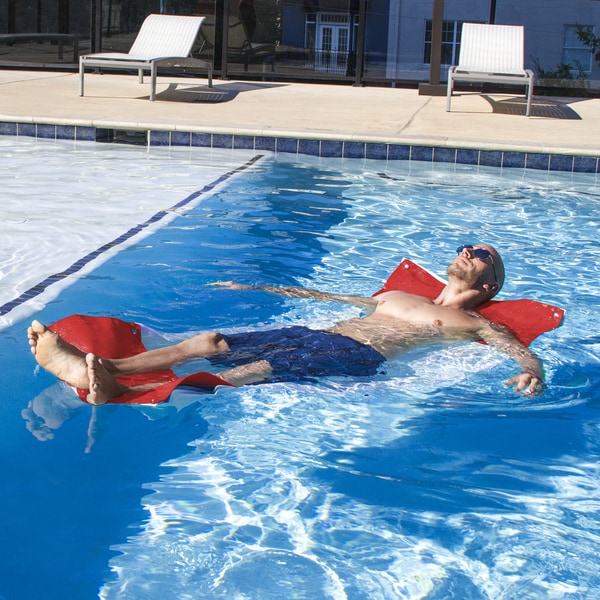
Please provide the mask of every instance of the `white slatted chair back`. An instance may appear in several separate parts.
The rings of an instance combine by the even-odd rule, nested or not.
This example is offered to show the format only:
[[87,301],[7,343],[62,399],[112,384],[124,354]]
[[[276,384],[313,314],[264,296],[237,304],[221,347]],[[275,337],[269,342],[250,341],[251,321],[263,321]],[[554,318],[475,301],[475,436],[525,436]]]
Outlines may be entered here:
[[136,38],[128,54],[133,58],[180,57],[189,57],[204,17],[150,14],[144,21]]
[[463,23],[459,58],[458,71],[469,71],[489,73],[522,75],[524,71],[524,30],[523,26],[503,25],[493,25],[469,23]]

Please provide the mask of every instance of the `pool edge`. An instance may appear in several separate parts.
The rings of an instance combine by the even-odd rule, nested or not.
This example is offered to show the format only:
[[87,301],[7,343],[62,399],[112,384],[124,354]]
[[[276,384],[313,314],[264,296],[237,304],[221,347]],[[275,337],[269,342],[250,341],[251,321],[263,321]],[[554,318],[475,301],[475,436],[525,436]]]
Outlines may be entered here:
[[189,128],[167,127],[157,128],[142,124],[134,126],[115,122],[91,125],[69,120],[58,123],[32,121],[0,120],[0,135],[84,141],[111,142],[116,138],[115,132],[125,132],[142,134],[142,144],[151,146],[203,147],[207,148],[234,149],[300,154],[325,158],[339,158],[389,160],[410,160],[479,166],[524,168],[536,170],[582,173],[600,173],[600,156],[597,149],[548,147],[544,145],[533,146],[484,144],[466,141],[458,142],[445,138],[439,140],[408,138],[400,140],[387,137],[373,137],[369,139],[360,139],[355,136],[324,134],[318,137],[311,135],[294,135],[288,132],[273,131],[265,132],[239,132],[224,128],[217,128],[212,131],[196,130]]

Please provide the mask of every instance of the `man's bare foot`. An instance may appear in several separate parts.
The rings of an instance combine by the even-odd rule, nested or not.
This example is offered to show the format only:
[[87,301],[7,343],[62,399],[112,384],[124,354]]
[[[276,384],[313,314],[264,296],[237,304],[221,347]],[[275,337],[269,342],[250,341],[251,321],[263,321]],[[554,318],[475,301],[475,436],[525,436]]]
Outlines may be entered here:
[[39,364],[45,369],[60,379],[76,387],[83,389],[89,389],[88,369],[84,353],[74,346],[65,341],[38,321],[34,320],[28,330],[28,337],[31,350]]
[[235,386],[240,386],[253,383],[257,383],[263,381],[272,375],[273,371],[271,365],[265,360],[261,360],[246,365],[242,365],[229,370],[218,373],[218,376]]
[[87,397],[87,402],[93,405],[101,405],[106,403],[116,397],[129,392],[132,390],[118,382],[104,367],[101,359],[90,353],[85,356],[85,361],[87,368],[87,375],[89,382],[89,393]]

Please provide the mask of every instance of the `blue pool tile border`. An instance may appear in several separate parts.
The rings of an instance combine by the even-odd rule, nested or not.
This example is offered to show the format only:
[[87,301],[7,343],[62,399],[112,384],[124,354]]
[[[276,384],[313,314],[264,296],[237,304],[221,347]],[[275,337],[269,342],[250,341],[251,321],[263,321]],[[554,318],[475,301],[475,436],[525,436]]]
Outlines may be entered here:
[[[585,155],[476,149],[378,142],[345,141],[329,139],[314,139],[279,136],[257,136],[242,134],[152,130],[135,130],[136,139],[151,146],[201,147],[227,149],[239,149],[308,155],[318,157],[387,160],[392,161],[405,160],[463,165],[482,166],[564,172],[600,174],[600,156]],[[0,135],[33,137],[45,139],[56,139],[107,142],[118,141],[118,129],[100,128],[88,126],[60,125],[34,123],[0,122]]]
[[525,168],[526,160],[526,154],[518,152],[503,152],[503,167],[512,168]]

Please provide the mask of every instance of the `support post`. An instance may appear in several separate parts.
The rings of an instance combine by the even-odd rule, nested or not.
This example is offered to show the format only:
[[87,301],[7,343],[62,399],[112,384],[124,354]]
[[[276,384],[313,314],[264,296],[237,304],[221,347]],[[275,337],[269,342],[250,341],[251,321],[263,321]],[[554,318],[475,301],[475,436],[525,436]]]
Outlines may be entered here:
[[229,30],[229,4],[228,0],[224,0],[222,4],[222,28],[221,51],[221,79],[228,80],[228,55],[229,53],[228,48],[229,44],[228,40]]
[[[364,47],[365,33],[366,11],[366,0],[359,0],[358,23],[358,27],[356,45],[355,79],[353,86],[361,86],[363,77],[364,65]],[[353,22],[349,25],[353,28]]]
[[440,83],[441,59],[443,24],[444,0],[434,0],[433,4],[432,27],[432,36],[429,83],[419,83],[419,95],[442,96],[446,96],[446,86]]

